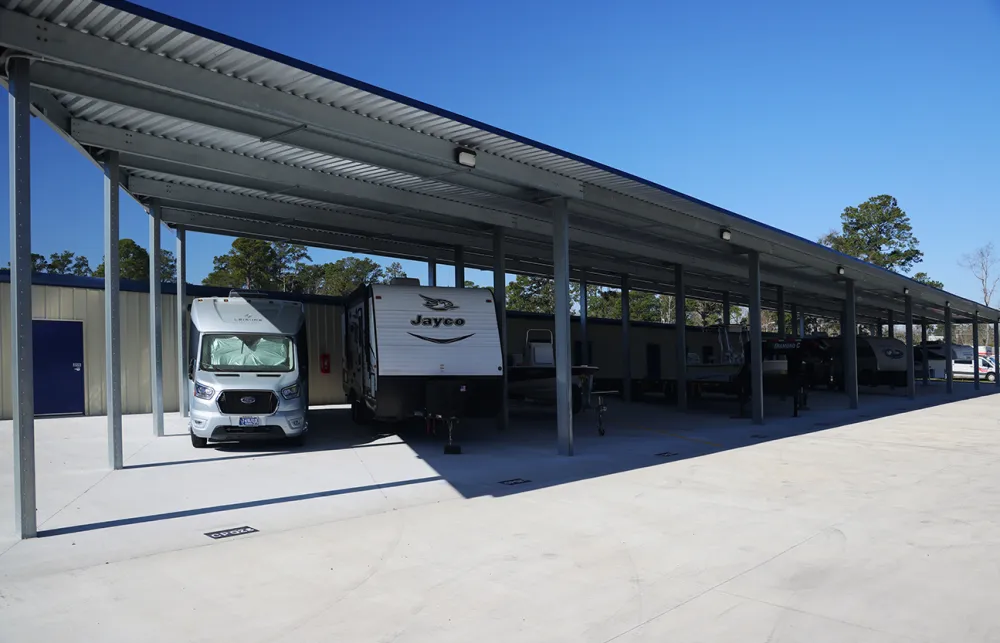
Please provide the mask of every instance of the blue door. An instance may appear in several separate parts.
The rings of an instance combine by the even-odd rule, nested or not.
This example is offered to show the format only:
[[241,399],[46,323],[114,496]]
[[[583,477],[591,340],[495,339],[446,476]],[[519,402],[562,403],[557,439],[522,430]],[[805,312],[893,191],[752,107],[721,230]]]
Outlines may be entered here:
[[84,366],[83,362],[84,348],[83,323],[78,321],[63,321],[33,320],[34,381],[34,402],[36,415],[84,414],[85,409]]

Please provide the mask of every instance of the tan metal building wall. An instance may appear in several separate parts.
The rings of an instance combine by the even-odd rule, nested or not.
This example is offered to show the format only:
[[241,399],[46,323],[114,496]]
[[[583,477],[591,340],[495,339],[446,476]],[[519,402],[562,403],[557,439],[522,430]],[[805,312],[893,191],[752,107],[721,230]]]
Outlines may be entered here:
[[[75,320],[83,322],[84,347],[85,413],[90,416],[106,414],[104,300],[104,290],[95,289],[34,285],[32,292],[33,319]],[[121,295],[122,401],[124,414],[151,412],[149,346],[149,293],[122,291]],[[343,402],[341,359],[341,306],[307,303],[306,308],[310,363],[310,405],[338,404]],[[162,318],[164,379],[163,385],[164,409],[170,413],[178,410],[177,382],[175,294],[163,294]],[[10,419],[13,414],[10,350],[10,283],[0,283],[0,419]],[[330,374],[321,374],[320,354],[330,355]]]

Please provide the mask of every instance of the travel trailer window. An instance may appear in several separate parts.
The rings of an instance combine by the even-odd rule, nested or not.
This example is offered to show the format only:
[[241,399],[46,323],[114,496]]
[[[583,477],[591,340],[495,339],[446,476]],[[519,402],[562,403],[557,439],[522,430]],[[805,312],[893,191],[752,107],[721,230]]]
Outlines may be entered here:
[[293,369],[292,358],[292,343],[290,338],[285,336],[252,334],[224,335],[208,335],[203,338],[200,369],[207,371],[267,372],[289,372]]

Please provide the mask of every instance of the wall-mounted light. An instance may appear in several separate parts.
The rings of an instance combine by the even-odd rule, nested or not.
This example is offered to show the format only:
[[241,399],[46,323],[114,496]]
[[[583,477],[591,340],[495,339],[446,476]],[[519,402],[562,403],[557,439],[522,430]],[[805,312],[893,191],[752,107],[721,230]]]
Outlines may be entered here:
[[909,288],[904,288],[903,290],[903,294],[905,295],[909,295],[910,293],[910,292]]
[[846,272],[844,267],[842,266],[838,266],[836,270],[837,274],[841,276],[843,276]]
[[472,151],[464,149],[456,149],[456,159],[457,163],[465,167],[474,168],[476,165],[476,153]]
[[720,238],[724,241],[730,241],[732,237],[732,234],[730,230],[724,228],[720,230]]

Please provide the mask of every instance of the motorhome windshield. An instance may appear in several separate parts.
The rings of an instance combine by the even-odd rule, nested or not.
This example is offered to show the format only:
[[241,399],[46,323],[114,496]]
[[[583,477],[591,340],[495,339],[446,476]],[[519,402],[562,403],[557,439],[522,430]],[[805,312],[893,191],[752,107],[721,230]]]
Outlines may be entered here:
[[293,369],[291,337],[276,335],[245,334],[219,334],[203,336],[200,369],[205,371],[226,372],[289,372]]

